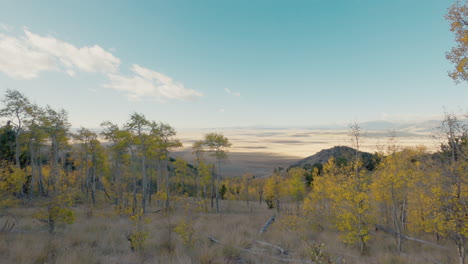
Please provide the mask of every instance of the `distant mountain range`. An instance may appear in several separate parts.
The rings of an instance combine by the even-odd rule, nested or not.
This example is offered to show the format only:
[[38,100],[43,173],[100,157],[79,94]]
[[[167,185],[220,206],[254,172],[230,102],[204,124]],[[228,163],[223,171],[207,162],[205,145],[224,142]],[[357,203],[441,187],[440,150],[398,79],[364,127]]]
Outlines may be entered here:
[[415,133],[428,133],[432,132],[440,125],[441,121],[435,120],[429,120],[429,121],[405,123],[401,122],[376,121],[366,122],[360,125],[365,129],[371,131],[389,131],[393,130],[402,132]]
[[[415,134],[421,134],[430,133],[434,131],[440,124],[442,120],[426,120],[428,121],[414,122],[409,122],[375,121],[370,121],[357,124],[366,131],[387,132],[393,130],[399,132]],[[348,130],[348,125],[344,124],[333,124],[335,125],[321,126],[311,127],[311,129],[329,129],[344,130]]]
[[[411,121],[387,121],[378,120],[372,121],[358,123],[358,125],[366,131],[379,132],[387,132],[393,130],[399,133],[407,134],[425,134],[433,132],[440,126],[442,120]],[[209,131],[219,129],[221,128],[230,130],[245,129],[272,130],[278,130],[300,128],[310,130],[349,130],[349,123],[330,123],[332,124],[303,126],[298,127],[296,126],[289,127],[283,126],[244,126],[222,127],[203,128],[183,129],[181,130],[194,130]],[[96,128],[87,128],[90,130],[97,133],[101,133],[102,129],[98,127]],[[76,127],[72,127],[70,132],[77,132],[80,128]],[[462,122],[468,125],[468,118],[461,118]]]
[[[443,120],[408,121],[389,121],[375,120],[377,121],[359,122],[358,125],[366,131],[379,132],[387,132],[393,130],[397,131],[398,133],[421,134],[425,134],[434,132]],[[321,125],[299,126],[266,126],[262,125],[256,126],[243,126],[223,127],[223,129],[228,129],[232,130],[241,129],[276,130],[291,129],[297,128],[309,130],[332,130],[334,131],[349,130],[349,123],[341,122],[343,123],[334,123]],[[468,124],[468,119],[461,119],[464,123]],[[218,128],[210,128],[214,130]]]

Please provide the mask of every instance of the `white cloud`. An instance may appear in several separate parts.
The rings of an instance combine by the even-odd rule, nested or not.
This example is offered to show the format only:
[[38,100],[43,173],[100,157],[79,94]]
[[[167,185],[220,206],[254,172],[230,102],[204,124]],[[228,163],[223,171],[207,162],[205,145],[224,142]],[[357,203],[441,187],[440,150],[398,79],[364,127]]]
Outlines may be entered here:
[[[38,77],[41,72],[52,71],[59,71],[74,77],[79,72],[100,73],[107,77],[109,81],[103,86],[125,92],[129,99],[135,100],[145,97],[153,97],[160,101],[167,99],[190,100],[202,96],[201,92],[186,88],[180,83],[161,73],[134,64],[130,70],[134,73],[130,76],[125,76],[119,72],[121,60],[98,45],[78,47],[70,43],[58,39],[52,36],[43,36],[33,33],[24,27],[23,35],[17,36],[10,32],[0,33],[0,71],[15,79],[32,79]],[[0,23],[0,30],[9,31],[9,26]]]
[[40,72],[44,71],[57,70],[57,66],[54,59],[49,55],[43,52],[31,48],[31,47],[26,41],[0,33],[0,71],[3,72],[13,78],[18,79],[29,79],[36,78]]
[[92,72],[111,73],[118,71],[120,60],[111,53],[96,45],[90,47],[86,46],[79,48],[69,43],[57,39],[51,36],[41,36],[24,29],[24,36],[14,36],[10,34],[0,34],[0,71],[16,79],[30,79],[38,77],[39,73],[45,71],[62,71],[73,77],[77,71]]
[[240,96],[240,92],[234,92],[229,89],[230,88],[225,88],[225,90],[224,88],[225,92],[231,95],[239,97]]
[[143,97],[152,97],[160,101],[164,101],[164,99],[192,100],[203,95],[200,92],[190,89],[185,88],[184,85],[171,79],[171,78],[163,74],[140,66],[135,63],[130,70],[134,73],[132,76],[126,76],[119,74],[108,74],[109,82],[103,86],[121,91],[122,91],[132,100],[137,100]]
[[26,29],[24,31],[26,36],[25,41],[34,48],[49,55],[56,58],[62,66],[69,70],[72,69],[76,69],[87,72],[95,72],[110,73],[115,72],[118,70],[120,63],[120,59],[116,57],[111,53],[97,45],[91,46],[86,46],[79,48],[69,43],[57,39],[51,36],[45,37],[32,33]]
[[0,24],[0,30],[8,32],[12,31],[13,28],[11,28],[13,27],[7,24],[1,23]]
[[223,108],[219,109],[218,108],[218,112],[223,113],[225,112],[225,109]]

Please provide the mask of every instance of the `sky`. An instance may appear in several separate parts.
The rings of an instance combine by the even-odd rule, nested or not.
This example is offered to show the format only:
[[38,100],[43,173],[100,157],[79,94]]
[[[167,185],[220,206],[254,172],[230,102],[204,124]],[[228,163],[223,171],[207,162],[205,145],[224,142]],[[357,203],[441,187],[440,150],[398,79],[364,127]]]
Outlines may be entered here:
[[468,84],[455,84],[446,73],[453,68],[444,56],[455,44],[444,15],[452,2],[436,0],[310,0],[306,1],[218,0],[125,1],[113,0],[12,1],[0,0],[0,95],[8,89],[20,90],[36,104],[67,109],[72,126],[95,128],[106,119],[122,125],[133,112],[143,113],[148,119],[170,123],[176,128],[255,127],[301,127],[372,120],[419,121],[441,116],[445,108],[451,111],[467,110]]

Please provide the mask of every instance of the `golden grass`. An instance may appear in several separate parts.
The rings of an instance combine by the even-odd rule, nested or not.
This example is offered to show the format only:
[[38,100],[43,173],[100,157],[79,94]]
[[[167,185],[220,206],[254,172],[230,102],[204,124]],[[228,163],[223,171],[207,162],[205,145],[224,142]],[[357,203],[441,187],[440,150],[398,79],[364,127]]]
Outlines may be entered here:
[[[144,229],[149,235],[141,252],[132,252],[130,245],[124,235],[126,229],[130,228],[131,223],[128,217],[116,215],[111,206],[94,210],[90,217],[85,208],[76,208],[77,219],[75,223],[68,225],[59,225],[54,235],[50,236],[45,226],[31,218],[37,209],[25,207],[7,210],[18,218],[18,223],[12,232],[0,233],[0,263],[64,263],[68,264],[89,263],[251,263],[286,263],[274,258],[284,258],[308,260],[321,258],[332,263],[445,263],[454,263],[456,254],[453,246],[446,241],[442,243],[450,246],[451,250],[439,249],[409,241],[405,242],[403,254],[399,255],[394,250],[394,239],[388,235],[380,232],[373,235],[368,256],[360,256],[357,249],[341,243],[337,232],[315,230],[308,226],[306,220],[291,214],[277,214],[276,220],[264,234],[259,234],[259,230],[276,211],[268,210],[265,204],[260,205],[256,202],[251,202],[249,207],[242,201],[221,201],[221,214],[195,210],[194,206],[187,211],[183,208],[187,201],[179,201],[174,211],[167,214],[162,212],[154,213],[159,207],[155,204],[150,207],[146,215],[150,222],[144,225]],[[195,231],[193,237],[193,246],[185,245],[179,234],[174,231],[174,227],[182,220],[192,224]],[[284,256],[276,249],[255,242],[255,240],[265,241],[283,248],[289,251],[289,256]],[[318,246],[323,243],[323,257],[317,258],[316,253]],[[223,244],[212,243],[208,240],[209,236],[216,238]],[[424,237],[429,240],[434,238]]]

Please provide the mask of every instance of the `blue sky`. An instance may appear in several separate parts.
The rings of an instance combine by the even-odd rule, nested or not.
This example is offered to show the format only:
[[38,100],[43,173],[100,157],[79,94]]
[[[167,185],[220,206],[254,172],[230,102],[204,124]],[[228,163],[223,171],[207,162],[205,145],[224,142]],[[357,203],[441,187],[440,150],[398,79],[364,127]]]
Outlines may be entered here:
[[467,110],[468,88],[466,84],[457,85],[446,75],[452,66],[445,60],[445,53],[455,44],[444,15],[451,2],[436,0],[382,0],[236,1],[22,1],[3,1],[0,13],[0,94],[7,89],[18,89],[38,104],[66,108],[73,126],[97,127],[104,119],[123,124],[134,111],[144,113],[149,119],[167,122],[178,128],[197,128],[243,126],[290,127],[378,120],[415,120],[430,119],[442,114],[445,107],[450,110]]

